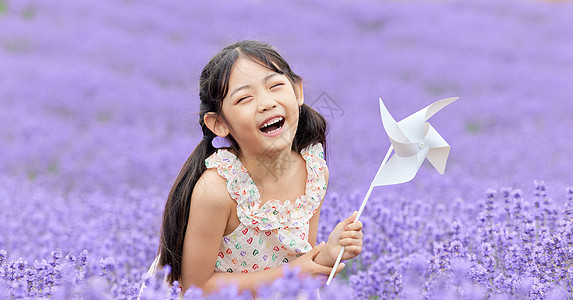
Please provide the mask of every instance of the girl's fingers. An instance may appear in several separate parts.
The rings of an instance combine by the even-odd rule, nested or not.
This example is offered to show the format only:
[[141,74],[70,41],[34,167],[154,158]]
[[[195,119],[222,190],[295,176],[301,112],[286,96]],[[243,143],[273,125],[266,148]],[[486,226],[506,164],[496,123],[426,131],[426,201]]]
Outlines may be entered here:
[[348,231],[358,231],[362,229],[363,225],[360,221],[355,221],[345,226],[345,230]]
[[[315,263],[315,267],[314,272],[315,274],[330,275],[331,271],[332,271],[332,267],[329,267],[318,264]],[[342,262],[338,267],[337,272],[339,272],[338,268],[339,269],[341,270],[344,266],[344,265]],[[342,265],[342,268],[339,266]]]
[[339,241],[339,245],[344,247],[353,246],[362,246],[362,240],[358,239],[353,239],[349,238],[347,239],[343,239]]
[[354,211],[351,216],[348,217],[348,218],[341,222],[341,223],[345,224],[346,227],[349,224],[353,223],[356,217],[358,212],[356,211]]
[[355,245],[350,245],[345,248],[345,251],[349,253],[354,254],[355,256],[361,253],[361,246]]
[[363,237],[363,233],[360,231],[344,231],[344,232],[340,234],[340,239],[345,239],[349,238],[358,239],[362,239]]
[[316,274],[318,274],[329,275],[332,269],[333,268],[329,267],[318,264],[315,263],[314,272]]
[[335,275],[342,271],[344,269],[345,265],[345,263],[340,263],[337,268],[336,273],[335,271]]
[[323,247],[324,247],[325,243],[326,242],[321,242],[321,243],[312,248],[307,254],[311,256],[311,260],[315,261],[314,260],[314,259],[318,254]]

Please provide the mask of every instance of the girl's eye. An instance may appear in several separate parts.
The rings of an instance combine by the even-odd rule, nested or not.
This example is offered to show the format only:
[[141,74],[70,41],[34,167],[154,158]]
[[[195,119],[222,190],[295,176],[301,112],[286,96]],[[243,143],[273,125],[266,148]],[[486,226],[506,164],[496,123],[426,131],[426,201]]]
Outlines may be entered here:
[[236,102],[238,103],[242,102],[242,101],[247,99],[249,96],[246,96],[241,98]]
[[272,86],[271,85],[271,89],[276,87],[284,85],[283,83],[278,83]]

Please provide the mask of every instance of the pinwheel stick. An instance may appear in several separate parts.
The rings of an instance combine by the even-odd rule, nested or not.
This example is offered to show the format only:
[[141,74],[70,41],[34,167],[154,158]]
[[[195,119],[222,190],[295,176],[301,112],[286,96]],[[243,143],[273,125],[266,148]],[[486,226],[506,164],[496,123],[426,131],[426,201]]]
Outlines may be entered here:
[[[336,270],[342,258],[343,254],[345,250],[344,246],[340,251],[336,261],[334,265],[326,283],[326,286],[330,284],[336,272]],[[356,217],[354,221],[357,221],[361,215],[364,209],[372,191],[375,185],[372,182],[367,193],[363,201]],[[393,150],[393,146],[391,144],[384,159],[379,169],[379,172],[387,162]]]

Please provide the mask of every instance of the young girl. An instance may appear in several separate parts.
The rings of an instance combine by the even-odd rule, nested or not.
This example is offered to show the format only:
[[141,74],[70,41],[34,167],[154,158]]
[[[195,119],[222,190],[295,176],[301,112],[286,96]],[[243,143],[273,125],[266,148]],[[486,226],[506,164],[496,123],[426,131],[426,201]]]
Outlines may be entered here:
[[[210,60],[203,70],[200,79],[200,125],[204,136],[184,165],[169,194],[163,216],[159,252],[156,264],[171,266],[168,282],[179,281],[183,293],[191,286],[199,287],[206,293],[216,291],[221,285],[236,284],[240,290],[249,290],[255,293],[258,287],[282,276],[282,264],[300,268],[301,273],[326,276],[330,273],[341,247],[346,246],[344,260],[356,257],[361,251],[362,241],[361,222],[353,222],[355,213],[335,227],[326,243],[316,244],[320,210],[327,186],[328,174],[322,146],[325,142],[326,122],[320,114],[304,103],[302,80],[270,45],[255,41],[242,41],[227,46]],[[225,138],[231,146],[217,149],[211,143],[216,136]]]

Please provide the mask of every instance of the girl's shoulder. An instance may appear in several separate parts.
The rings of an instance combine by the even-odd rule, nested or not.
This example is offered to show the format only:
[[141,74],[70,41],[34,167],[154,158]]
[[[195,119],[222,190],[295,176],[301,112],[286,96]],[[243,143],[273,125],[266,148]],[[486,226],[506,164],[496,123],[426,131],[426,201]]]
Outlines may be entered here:
[[231,209],[234,203],[227,191],[227,184],[225,179],[221,177],[215,169],[206,169],[203,173],[195,185],[192,194],[192,204],[198,204],[203,203],[218,209],[225,208]]

